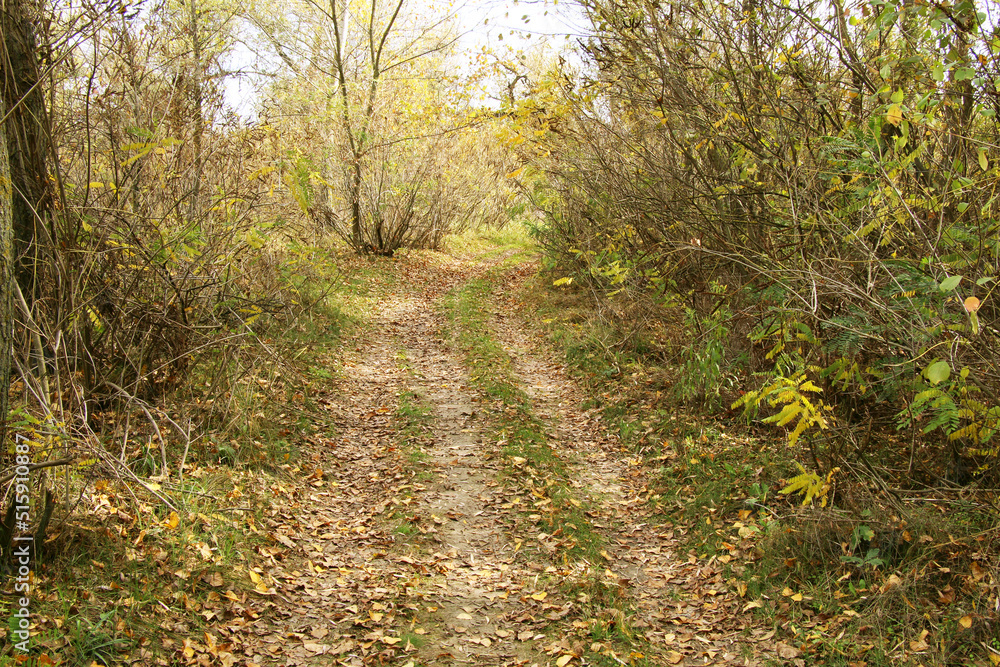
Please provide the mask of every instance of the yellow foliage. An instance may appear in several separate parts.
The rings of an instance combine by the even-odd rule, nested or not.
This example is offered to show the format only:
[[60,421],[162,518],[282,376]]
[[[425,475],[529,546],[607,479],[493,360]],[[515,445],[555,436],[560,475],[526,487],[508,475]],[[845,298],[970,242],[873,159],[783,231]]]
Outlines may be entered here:
[[805,377],[805,373],[799,373],[790,378],[779,378],[771,384],[757,391],[748,392],[733,404],[733,408],[743,406],[746,413],[755,412],[763,400],[773,407],[782,406],[778,413],[764,419],[765,423],[773,423],[779,426],[786,426],[797,420],[794,429],[788,433],[788,444],[793,447],[802,435],[810,428],[815,426],[822,430],[828,429],[828,417],[823,413],[830,409],[820,400],[814,403],[805,392],[819,393],[823,390]]
[[822,508],[827,506],[829,492],[832,488],[833,478],[840,468],[834,468],[824,478],[813,472],[807,472],[802,465],[796,462],[796,466],[800,469],[801,474],[791,479],[786,487],[780,490],[781,494],[801,493],[804,497],[802,505],[804,506],[812,502],[816,499],[820,499]]

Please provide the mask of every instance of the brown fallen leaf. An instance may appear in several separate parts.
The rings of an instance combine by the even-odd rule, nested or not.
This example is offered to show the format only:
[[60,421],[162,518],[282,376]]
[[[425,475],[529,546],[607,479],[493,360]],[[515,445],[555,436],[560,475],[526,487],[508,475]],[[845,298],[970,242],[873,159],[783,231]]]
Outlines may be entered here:
[[305,649],[316,655],[321,655],[326,653],[332,647],[326,644],[308,643],[304,643],[303,645]]
[[778,642],[775,647],[779,657],[786,659],[792,659],[797,658],[800,654],[800,650],[782,642]]
[[917,639],[910,642],[910,649],[914,651],[923,651],[928,650],[929,646],[925,640],[929,633],[929,630],[923,630]]

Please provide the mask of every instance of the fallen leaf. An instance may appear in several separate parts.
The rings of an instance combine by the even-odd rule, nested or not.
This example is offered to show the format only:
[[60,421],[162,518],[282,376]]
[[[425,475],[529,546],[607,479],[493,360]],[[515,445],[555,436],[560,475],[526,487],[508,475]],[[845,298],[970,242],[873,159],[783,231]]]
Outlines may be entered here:
[[679,664],[683,659],[683,654],[673,650],[671,650],[666,657],[667,661],[671,664]]
[[929,633],[927,630],[923,630],[917,639],[910,642],[910,649],[914,651],[923,651],[928,650],[929,646],[925,640]]
[[973,621],[971,615],[966,615],[959,619],[959,624],[965,629],[971,628]]
[[800,654],[800,650],[782,642],[778,642],[776,645],[776,651],[781,658],[788,659],[792,659],[797,658]]
[[309,643],[304,643],[303,645],[305,649],[313,653],[313,654],[320,655],[326,653],[331,647],[325,644]]
[[886,582],[880,587],[880,592],[884,593],[896,586],[902,585],[901,579],[895,574],[891,574],[888,578]]
[[543,601],[547,596],[547,592],[543,591],[532,594],[530,597],[537,601]]
[[564,667],[575,657],[571,654],[565,654],[556,660],[556,667]]

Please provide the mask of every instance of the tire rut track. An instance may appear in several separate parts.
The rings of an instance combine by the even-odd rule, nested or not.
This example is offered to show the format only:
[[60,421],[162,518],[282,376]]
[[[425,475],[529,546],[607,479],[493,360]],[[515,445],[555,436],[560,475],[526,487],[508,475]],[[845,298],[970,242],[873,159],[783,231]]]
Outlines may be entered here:
[[722,575],[723,567],[713,557],[705,561],[681,551],[673,527],[650,520],[648,470],[641,460],[625,450],[597,410],[582,410],[588,395],[572,380],[564,364],[554,360],[553,351],[517,310],[520,304],[511,296],[523,288],[528,272],[509,275],[512,281],[498,301],[505,304],[492,319],[497,338],[511,358],[514,373],[533,403],[536,416],[546,425],[549,445],[563,462],[570,466],[582,498],[593,506],[592,524],[607,540],[605,568],[625,592],[636,613],[630,625],[648,641],[650,650],[657,652],[664,664],[755,664],[742,657],[748,653],[739,636],[743,628],[739,622],[740,612]]

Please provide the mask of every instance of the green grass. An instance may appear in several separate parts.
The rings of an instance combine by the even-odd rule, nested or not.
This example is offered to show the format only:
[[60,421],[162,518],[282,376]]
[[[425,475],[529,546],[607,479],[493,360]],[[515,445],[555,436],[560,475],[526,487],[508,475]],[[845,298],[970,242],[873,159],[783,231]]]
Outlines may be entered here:
[[471,281],[448,296],[444,306],[459,345],[465,352],[473,384],[495,406],[491,436],[501,443],[500,451],[505,461],[507,478],[543,502],[541,507],[525,512],[529,517],[535,516],[540,527],[561,541],[566,557],[596,560],[604,544],[603,538],[596,532],[586,515],[587,505],[577,500],[570,484],[570,471],[549,445],[543,423],[534,416],[530,399],[519,384],[511,369],[511,359],[490,333],[486,307],[494,293],[490,277]]
[[[700,558],[717,558],[726,580],[743,587],[743,601],[762,600],[763,606],[752,611],[763,626],[774,623],[780,639],[801,649],[808,664],[846,665],[863,661],[870,665],[907,664],[984,664],[983,643],[996,634],[995,594],[986,584],[990,549],[985,538],[996,525],[981,519],[990,513],[960,494],[937,490],[928,501],[900,502],[898,494],[887,493],[867,474],[837,472],[828,507],[801,507],[801,495],[779,493],[798,472],[793,460],[809,461],[807,441],[791,449],[779,431],[758,430],[731,414],[708,414],[680,404],[670,382],[674,372],[667,363],[675,342],[652,343],[663,331],[645,331],[634,322],[616,322],[602,316],[583,293],[537,287],[528,297],[543,326],[591,395],[590,406],[602,409],[606,423],[617,425],[623,444],[642,455],[656,485],[650,499],[658,510],[658,520],[677,527],[683,550]],[[925,629],[931,631],[923,657],[909,651],[910,643]],[[802,632],[820,617],[834,619],[827,631]],[[676,331],[677,340],[687,340],[688,332]]]
[[414,632],[407,632],[400,635],[401,640],[401,645],[404,647],[409,644],[416,648],[421,648],[427,644],[428,638],[424,635],[418,634]]
[[536,251],[536,246],[526,226],[518,222],[512,222],[499,229],[494,227],[472,228],[460,234],[453,234],[446,237],[445,245],[449,252],[458,256],[474,256],[481,261],[497,255],[501,253],[514,251],[518,254]]

